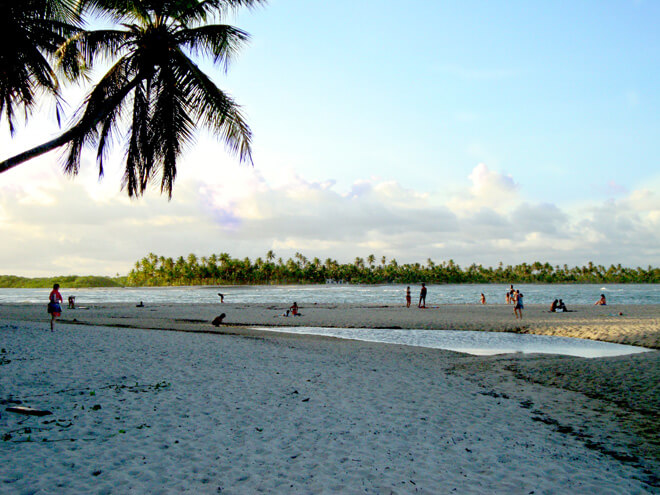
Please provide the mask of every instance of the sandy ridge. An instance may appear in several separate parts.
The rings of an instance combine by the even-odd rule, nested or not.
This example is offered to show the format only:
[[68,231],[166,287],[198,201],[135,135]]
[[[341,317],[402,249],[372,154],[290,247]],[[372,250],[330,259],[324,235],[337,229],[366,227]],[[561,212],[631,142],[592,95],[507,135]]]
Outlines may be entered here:
[[[133,304],[109,303],[89,305],[86,309],[65,310],[62,318],[64,322],[192,331],[215,331],[209,322],[220,313],[226,313],[226,326],[312,326],[354,328],[398,328],[501,331],[583,338],[660,349],[660,305],[575,306],[572,313],[549,313],[546,306],[527,305],[523,320],[516,320],[509,305],[445,305],[419,309],[414,307],[335,304],[317,304],[301,306],[302,317],[282,317],[285,306],[276,304],[179,304],[173,303],[151,304],[139,309]],[[0,316],[16,320],[38,321],[47,317],[44,304],[0,304]]]

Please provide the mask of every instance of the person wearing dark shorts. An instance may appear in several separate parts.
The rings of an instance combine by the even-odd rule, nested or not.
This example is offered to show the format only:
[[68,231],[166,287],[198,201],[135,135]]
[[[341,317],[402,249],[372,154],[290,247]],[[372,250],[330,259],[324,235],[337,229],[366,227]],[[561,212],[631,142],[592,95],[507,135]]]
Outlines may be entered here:
[[514,313],[516,317],[517,320],[518,318],[523,319],[523,315],[522,310],[524,309],[523,298],[523,294],[517,290],[515,291],[514,302],[515,306],[514,307]]
[[427,289],[424,282],[421,285],[420,296],[418,306],[418,308],[425,308],[425,302],[427,293]]
[[54,323],[56,319],[61,316],[62,311],[61,304],[63,299],[59,291],[59,284],[54,284],[53,289],[49,295],[49,301],[47,309],[48,312],[51,316],[50,326],[52,332],[54,329]]

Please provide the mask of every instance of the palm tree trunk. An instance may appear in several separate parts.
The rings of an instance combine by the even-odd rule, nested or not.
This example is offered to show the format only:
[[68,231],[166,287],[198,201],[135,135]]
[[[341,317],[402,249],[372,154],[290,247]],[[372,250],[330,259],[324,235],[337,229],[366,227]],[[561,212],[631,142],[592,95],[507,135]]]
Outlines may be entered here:
[[35,147],[27,151],[23,152],[0,163],[0,173],[5,172],[18,165],[24,162],[37,157],[64,145],[76,137],[79,132],[81,132],[80,125],[77,125],[56,138],[50,141]]
[[110,110],[120,103],[135,87],[141,80],[140,76],[136,77],[127,84],[110,99],[103,104],[94,115],[84,115],[79,123],[59,136],[52,140],[0,162],[0,173],[3,173],[20,164],[53,150],[66,144],[72,140],[98,124]]

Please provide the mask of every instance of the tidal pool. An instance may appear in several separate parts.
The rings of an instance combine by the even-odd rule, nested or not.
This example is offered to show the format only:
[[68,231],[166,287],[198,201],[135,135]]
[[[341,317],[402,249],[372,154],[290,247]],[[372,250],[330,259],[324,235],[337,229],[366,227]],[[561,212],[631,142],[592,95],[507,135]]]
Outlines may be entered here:
[[259,330],[312,335],[318,335],[357,340],[443,349],[477,355],[489,355],[513,353],[537,353],[565,355],[591,358],[617,356],[651,351],[647,348],[576,338],[499,332],[405,329],[367,329],[310,327],[258,327]]

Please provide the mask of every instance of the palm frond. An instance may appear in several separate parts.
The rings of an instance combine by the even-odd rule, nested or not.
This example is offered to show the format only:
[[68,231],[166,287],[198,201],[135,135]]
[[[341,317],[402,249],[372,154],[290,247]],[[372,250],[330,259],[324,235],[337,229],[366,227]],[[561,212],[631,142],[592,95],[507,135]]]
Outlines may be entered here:
[[192,109],[195,120],[199,122],[221,138],[229,152],[238,155],[241,162],[246,161],[252,164],[251,149],[251,131],[242,114],[239,107],[232,98],[217,87],[209,77],[181,52],[175,54],[177,64],[181,67],[183,76],[180,83],[182,91],[188,95],[188,105]]
[[125,171],[122,186],[128,189],[128,193],[130,197],[141,195],[149,180],[154,163],[149,132],[150,127],[149,102],[150,80],[145,87],[141,84],[136,87],[133,103],[132,123],[128,149],[127,148]]
[[62,70],[68,77],[74,80],[84,76],[87,70],[91,69],[98,59],[108,59],[112,57],[121,56],[133,39],[133,35],[130,31],[116,30],[97,30],[93,31],[79,32],[62,43],[55,54],[58,69]]
[[55,97],[56,105],[60,104],[59,86],[57,78],[46,57],[53,54],[66,37],[79,31],[80,18],[74,13],[72,0],[26,0],[19,2],[0,2],[0,31],[7,42],[0,45],[0,114],[4,114],[12,134],[14,130],[14,119],[16,110],[22,108],[26,117],[32,112],[36,92],[43,91]]
[[[99,82],[88,96],[84,104],[76,113],[77,123],[73,126],[77,131],[74,138],[69,142],[64,165],[65,172],[74,175],[78,173],[82,147],[93,142],[99,138],[99,126],[102,121],[102,131],[109,131],[112,125],[120,115],[120,107],[125,104],[126,96],[140,83],[133,66],[133,60],[129,57],[122,57]],[[103,138],[103,146],[98,150],[97,155],[102,157],[107,135]]]
[[242,30],[228,25],[219,25],[215,24],[196,28],[186,29],[177,32],[177,39],[181,45],[189,50],[192,55],[211,56],[216,64],[221,63],[226,71],[231,60],[238,52],[242,45],[246,43],[249,39],[249,34]]
[[156,166],[160,168],[161,178],[161,192],[166,192],[171,199],[172,189],[176,176],[176,162],[184,147],[192,142],[194,135],[194,123],[189,114],[190,108],[185,86],[182,82],[182,75],[176,66],[172,66],[159,70],[158,83],[154,85],[154,103],[151,124],[151,136],[153,153]]
[[253,8],[259,5],[265,5],[268,0],[194,0],[181,2],[190,4],[187,8],[183,9],[174,17],[182,23],[185,24],[204,21],[210,18],[223,19],[229,14],[242,8]]
[[145,8],[144,2],[140,0],[78,0],[78,6],[77,11],[80,13],[88,13],[117,22],[132,20],[147,23],[150,17],[148,8]]

